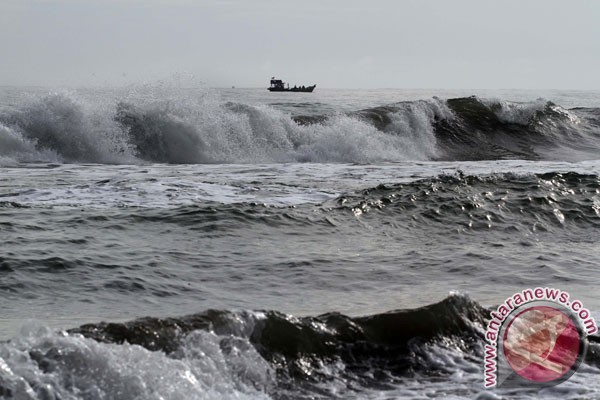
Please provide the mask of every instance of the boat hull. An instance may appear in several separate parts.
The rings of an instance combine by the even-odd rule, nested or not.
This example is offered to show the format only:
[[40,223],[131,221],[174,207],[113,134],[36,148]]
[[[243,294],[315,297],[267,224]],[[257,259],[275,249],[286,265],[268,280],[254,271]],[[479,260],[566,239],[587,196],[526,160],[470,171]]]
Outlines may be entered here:
[[316,85],[312,85],[314,86],[310,86],[303,88],[276,88],[272,87],[268,88],[269,91],[274,92],[306,92],[308,93],[313,92],[314,88],[315,90]]

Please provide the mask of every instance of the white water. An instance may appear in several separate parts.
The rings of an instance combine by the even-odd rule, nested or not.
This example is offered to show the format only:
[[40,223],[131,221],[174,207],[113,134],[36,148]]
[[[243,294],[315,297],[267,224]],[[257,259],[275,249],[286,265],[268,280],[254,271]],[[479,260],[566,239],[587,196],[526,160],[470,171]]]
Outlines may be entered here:
[[[335,114],[321,123],[302,126],[293,121],[289,113],[264,104],[226,103],[213,94],[180,92],[165,97],[124,95],[119,92],[99,92],[91,99],[72,91],[46,94],[40,93],[13,99],[14,103],[0,105],[0,161],[5,165],[31,161],[50,162],[134,163],[148,159],[176,163],[342,162],[362,163],[384,161],[427,160],[437,155],[431,123],[435,117],[451,115],[441,100],[434,100],[415,103],[392,116],[393,121],[388,132],[381,132],[367,122],[344,114]],[[115,120],[119,112],[124,112],[126,122]],[[137,127],[144,131],[138,137],[131,133]]]
[[[266,361],[262,359],[251,344],[245,339],[217,335],[211,332],[197,331],[187,336],[181,349],[170,355],[160,352],[153,352],[137,345],[100,343],[77,335],[55,332],[36,324],[24,325],[18,336],[9,343],[0,343],[0,388],[11,391],[7,397],[23,400],[52,399],[74,400],[79,399],[132,400],[193,399],[268,399],[264,390],[274,382],[274,372]],[[227,341],[228,351],[224,351],[219,344]]]
[[[5,263],[24,267],[5,271],[8,282],[29,284],[5,289],[4,318],[0,331],[12,341],[0,344],[0,386],[18,392],[23,398],[110,399],[266,398],[265,392],[273,382],[273,372],[246,340],[202,331],[188,336],[182,349],[171,356],[130,345],[101,344],[78,336],[68,336],[34,325],[15,332],[12,328],[31,316],[59,328],[105,319],[112,321],[144,315],[177,316],[210,308],[263,308],[310,315],[331,311],[366,315],[398,308],[432,304],[460,286],[485,306],[493,305],[524,284],[571,275],[562,285],[595,310],[599,306],[589,283],[594,276],[594,230],[572,242],[525,231],[496,236],[494,229],[452,239],[451,224],[436,235],[427,232],[427,226],[412,226],[411,231],[395,231],[393,218],[379,224],[347,214],[348,230],[316,227],[311,235],[287,227],[235,226],[250,231],[244,238],[217,230],[214,237],[173,224],[112,227],[112,211],[128,213],[127,207],[158,209],[214,202],[229,204],[254,202],[281,207],[313,204],[328,207],[327,200],[383,183],[394,184],[445,174],[471,174],[559,172],[600,173],[598,161],[581,163],[505,161],[471,162],[428,162],[437,149],[429,134],[431,117],[444,117],[444,110],[436,111],[434,100],[393,116],[393,131],[407,133],[395,139],[358,119],[339,114],[323,125],[305,127],[293,122],[286,107],[251,103],[242,111],[234,111],[221,99],[205,93],[181,97],[115,96],[111,91],[90,97],[73,92],[17,98],[9,105],[3,104],[0,114],[5,118],[0,133],[2,164],[37,161],[56,163],[85,160],[119,165],[51,164],[21,164],[16,168],[4,168],[0,200],[34,207],[26,211],[8,206],[3,215],[11,219],[4,230],[4,242],[9,251]],[[434,346],[419,354],[435,369],[451,373],[443,377],[418,376],[405,379],[394,388],[380,391],[340,379],[320,383],[326,392],[345,398],[471,398],[479,394],[483,398],[598,398],[598,369],[586,366],[564,385],[539,392],[490,393],[481,390],[483,362],[450,348]],[[174,140],[164,147],[166,154],[216,163],[196,166],[145,164],[126,141],[122,127],[113,119],[119,100],[133,105],[150,131]],[[304,163],[267,164],[276,161],[347,161],[400,160],[416,155],[427,161],[361,165]],[[78,212],[91,209],[107,223],[77,224]],[[43,268],[55,256],[64,257],[64,269],[50,273]],[[518,243],[506,250],[489,245],[505,239],[525,242],[526,250],[519,250]],[[146,289],[126,294],[129,282],[141,282]],[[225,353],[219,343],[233,339],[234,353]],[[79,259],[96,262],[88,269],[72,266]],[[332,260],[331,264],[301,265],[304,260]],[[52,141],[42,145],[46,127]],[[323,366],[342,372],[344,364]],[[530,257],[514,258],[514,250]],[[49,361],[44,367],[32,357]],[[33,385],[41,394],[32,396]]]

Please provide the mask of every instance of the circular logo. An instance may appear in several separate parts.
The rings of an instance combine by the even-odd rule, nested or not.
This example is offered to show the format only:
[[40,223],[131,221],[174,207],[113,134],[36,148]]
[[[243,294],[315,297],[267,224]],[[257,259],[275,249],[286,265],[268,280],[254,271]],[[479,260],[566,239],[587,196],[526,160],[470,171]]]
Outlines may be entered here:
[[580,364],[583,350],[583,336],[578,326],[571,316],[557,308],[547,305],[530,307],[516,315],[507,326],[503,338],[503,347],[505,357],[510,367],[520,376],[531,382],[542,383],[551,383],[568,378]]

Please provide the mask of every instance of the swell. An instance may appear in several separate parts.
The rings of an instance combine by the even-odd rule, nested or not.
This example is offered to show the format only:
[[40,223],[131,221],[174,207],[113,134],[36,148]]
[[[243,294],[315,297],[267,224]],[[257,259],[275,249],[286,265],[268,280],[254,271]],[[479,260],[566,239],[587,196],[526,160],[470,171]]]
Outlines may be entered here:
[[[552,172],[536,174],[501,173],[488,175],[469,175],[459,171],[452,175],[443,175],[401,183],[390,183],[346,193],[317,205],[309,203],[286,206],[271,205],[253,202],[239,202],[228,204],[206,201],[195,204],[163,208],[124,206],[121,201],[109,205],[110,211],[92,209],[85,213],[55,213],[55,223],[109,229],[127,230],[129,226],[148,225],[174,225],[211,236],[226,235],[238,230],[250,230],[262,227],[271,228],[293,229],[301,233],[303,229],[310,235],[315,231],[330,232],[346,228],[355,229],[355,221],[378,221],[382,228],[389,227],[391,220],[396,229],[411,229],[425,226],[446,230],[450,228],[465,232],[487,231],[491,228],[515,232],[547,231],[552,232],[600,227],[600,176],[593,174]],[[45,230],[44,226],[35,223],[35,216],[26,223],[15,222],[18,215],[31,211],[34,216],[38,212],[30,200],[13,194],[0,202],[0,209],[6,217],[14,217],[15,221],[6,223],[6,228],[14,230],[27,229]],[[70,207],[78,208],[79,204],[74,200]]]
[[382,185],[342,196],[325,204],[335,210],[350,212],[361,218],[383,218],[384,222],[393,217],[396,226],[413,227],[439,225],[444,229],[453,228],[463,232],[496,229],[515,232],[547,231],[556,232],[568,229],[600,227],[600,178],[595,174],[562,173],[526,174],[522,175],[510,173],[477,176],[467,175],[460,171],[455,175],[444,175],[403,184]]
[[310,234],[315,230],[324,232],[352,230],[356,228],[355,221],[376,221],[382,229],[389,227],[392,220],[394,229],[410,230],[427,226],[431,229],[447,230],[452,229],[467,233],[494,230],[526,234],[533,231],[544,232],[558,232],[600,228],[600,177],[594,174],[565,173],[521,174],[507,173],[487,175],[467,175],[460,171],[454,175],[443,175],[400,184],[384,184],[354,192],[347,193],[319,205],[305,204],[288,207],[270,206],[256,203],[210,204],[186,206],[168,210],[140,210],[121,217],[123,227],[132,222],[174,224],[212,235],[221,235],[244,229],[250,230],[262,227],[289,229]]
[[362,163],[415,160],[449,160],[544,159],[577,160],[595,158],[600,147],[599,109],[581,108],[567,110],[549,101],[541,100],[528,103],[516,103],[472,97],[443,100],[437,99],[403,102],[352,112],[331,112],[329,107],[323,107],[323,114],[291,115],[271,106],[224,102],[208,98],[140,99],[90,102],[65,94],[52,94],[0,112],[0,161],[29,162],[41,161],[52,162],[130,163],[134,162],[189,163],[347,162]]

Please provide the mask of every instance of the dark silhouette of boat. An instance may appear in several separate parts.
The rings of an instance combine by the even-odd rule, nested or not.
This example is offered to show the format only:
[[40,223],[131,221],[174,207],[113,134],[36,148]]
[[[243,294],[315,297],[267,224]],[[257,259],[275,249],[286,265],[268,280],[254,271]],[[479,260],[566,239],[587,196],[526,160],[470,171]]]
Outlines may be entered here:
[[270,87],[267,89],[272,92],[313,92],[317,84],[310,86],[295,86],[292,88],[290,88],[288,83],[286,87],[282,80],[276,79],[273,77],[270,82]]

